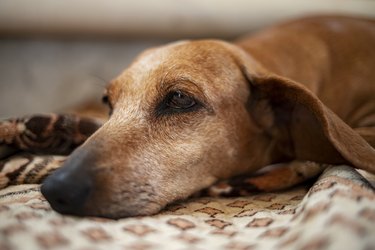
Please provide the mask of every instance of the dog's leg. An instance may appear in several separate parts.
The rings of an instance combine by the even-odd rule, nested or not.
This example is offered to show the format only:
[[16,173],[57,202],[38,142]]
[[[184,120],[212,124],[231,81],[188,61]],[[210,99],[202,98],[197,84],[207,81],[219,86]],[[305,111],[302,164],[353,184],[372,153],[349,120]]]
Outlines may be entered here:
[[314,162],[308,161],[296,161],[298,160],[288,163],[280,164],[267,167],[261,170],[254,176],[248,178],[247,183],[253,186],[260,191],[275,191],[285,189],[294,186],[303,182],[307,180],[318,176],[327,166],[326,164],[319,164]]
[[299,184],[307,180],[318,176],[327,166],[327,165],[317,163],[309,161],[292,161],[292,162],[268,166],[262,169],[254,174],[237,176],[230,179],[221,181],[197,194],[199,196],[206,196],[221,197],[219,196],[229,197],[254,194],[254,192],[265,191],[279,191]]
[[[275,166],[269,166],[273,169],[268,168],[262,169],[257,176],[251,177],[248,178],[247,182],[255,187],[259,190],[264,191],[274,191],[286,188],[291,187],[304,181],[311,178],[318,176],[327,166],[326,164],[319,164],[314,162],[308,161],[292,161],[292,162]],[[373,147],[375,148],[375,127],[363,127],[354,129],[355,131]]]

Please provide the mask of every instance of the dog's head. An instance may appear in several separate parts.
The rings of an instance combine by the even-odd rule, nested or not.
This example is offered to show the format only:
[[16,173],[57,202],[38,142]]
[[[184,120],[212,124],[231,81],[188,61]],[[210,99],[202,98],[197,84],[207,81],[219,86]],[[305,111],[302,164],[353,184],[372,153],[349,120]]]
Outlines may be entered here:
[[[54,209],[63,213],[104,216],[114,218],[155,213],[174,200],[185,198],[197,191],[210,185],[219,179],[254,170],[275,161],[297,157],[328,162],[344,162],[345,150],[332,139],[330,121],[325,118],[328,111],[316,98],[300,85],[279,77],[269,75],[254,61],[239,48],[221,41],[205,40],[206,41],[180,42],[149,50],[140,55],[130,67],[108,85],[105,98],[111,109],[111,116],[107,122],[68,158],[64,166],[48,178],[42,186],[43,193]],[[299,138],[315,141],[304,149],[295,150],[293,146],[301,144]],[[300,132],[304,124],[314,129],[306,135]],[[295,116],[302,117],[302,121],[293,123]],[[347,130],[342,120],[337,124]],[[319,144],[320,150],[310,150]],[[290,130],[291,125],[295,131]]]

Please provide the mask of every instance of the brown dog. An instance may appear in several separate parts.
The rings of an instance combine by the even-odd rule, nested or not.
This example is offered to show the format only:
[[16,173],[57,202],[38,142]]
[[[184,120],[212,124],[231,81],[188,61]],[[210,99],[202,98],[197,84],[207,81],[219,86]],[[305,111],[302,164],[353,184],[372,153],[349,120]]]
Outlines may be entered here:
[[141,54],[132,65],[108,86],[106,98],[112,110],[111,118],[78,149],[71,155],[63,167],[48,178],[42,186],[42,192],[53,208],[63,213],[117,217],[155,214],[167,204],[178,199],[182,199],[220,179],[255,171],[269,164],[296,160],[332,164],[347,164],[375,173],[375,103],[375,22],[361,19],[338,17],[315,17],[295,21],[271,28],[233,44],[218,40],[184,41],[149,50]]

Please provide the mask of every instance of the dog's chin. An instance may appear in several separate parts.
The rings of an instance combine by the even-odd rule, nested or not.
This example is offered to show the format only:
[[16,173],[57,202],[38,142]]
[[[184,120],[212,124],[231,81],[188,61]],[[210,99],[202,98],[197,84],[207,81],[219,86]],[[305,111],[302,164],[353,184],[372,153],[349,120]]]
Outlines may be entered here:
[[131,217],[150,216],[156,214],[162,210],[162,208],[159,208],[155,209],[144,209],[136,211],[121,210],[117,211],[111,211],[109,212],[107,211],[103,213],[94,213],[91,215],[88,216],[92,216],[105,218],[112,219],[119,219]]
[[81,217],[98,217],[112,219],[120,219],[130,217],[148,216],[156,214],[161,211],[164,207],[158,204],[154,203],[144,203],[139,205],[135,204],[130,206],[125,204],[123,205],[119,204],[113,205],[115,204],[103,204],[97,205],[93,204],[89,206],[89,207],[73,213],[67,214],[70,215]]
[[137,211],[119,210],[111,210],[103,212],[99,210],[100,211],[95,211],[83,210],[72,212],[67,213],[63,211],[60,211],[53,209],[57,212],[63,215],[66,215],[80,217],[97,217],[111,219],[116,219],[114,220],[131,217],[150,216],[156,214],[162,210],[162,208],[158,208],[156,209],[142,209]]
[[98,217],[112,219],[118,219],[130,217],[148,216],[156,214],[162,210],[165,206],[152,202],[141,202],[134,204],[129,205],[129,204],[114,203],[104,202],[99,203],[95,203],[91,202],[87,203],[84,207],[71,211],[64,210],[59,207],[57,207],[50,203],[51,208],[55,211],[63,215],[67,215],[79,217]]

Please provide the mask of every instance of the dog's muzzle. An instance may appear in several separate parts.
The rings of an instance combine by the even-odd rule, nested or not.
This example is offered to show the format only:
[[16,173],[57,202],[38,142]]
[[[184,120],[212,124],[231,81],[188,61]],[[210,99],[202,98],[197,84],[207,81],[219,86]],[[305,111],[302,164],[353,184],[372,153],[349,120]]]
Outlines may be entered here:
[[82,165],[83,158],[75,154],[70,157],[61,168],[57,170],[50,176],[46,178],[41,187],[41,192],[50,204],[52,208],[58,212],[65,214],[82,215],[84,213],[85,206],[93,190],[93,180],[88,170],[88,166]]

